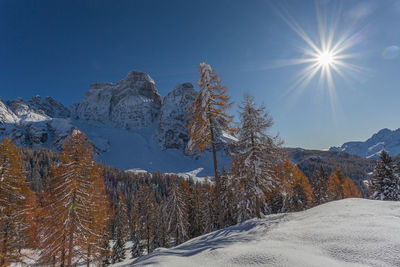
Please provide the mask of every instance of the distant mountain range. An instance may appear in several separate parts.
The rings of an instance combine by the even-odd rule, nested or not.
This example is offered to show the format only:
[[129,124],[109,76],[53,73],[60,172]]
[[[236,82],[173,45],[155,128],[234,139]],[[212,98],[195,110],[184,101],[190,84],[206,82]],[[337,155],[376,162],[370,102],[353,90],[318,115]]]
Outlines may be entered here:
[[339,147],[331,147],[330,150],[333,151],[342,151],[351,154],[366,158],[378,158],[382,150],[386,150],[391,156],[395,156],[400,154],[400,128],[396,130],[391,130],[386,128],[381,130],[370,138],[364,142],[348,142]]

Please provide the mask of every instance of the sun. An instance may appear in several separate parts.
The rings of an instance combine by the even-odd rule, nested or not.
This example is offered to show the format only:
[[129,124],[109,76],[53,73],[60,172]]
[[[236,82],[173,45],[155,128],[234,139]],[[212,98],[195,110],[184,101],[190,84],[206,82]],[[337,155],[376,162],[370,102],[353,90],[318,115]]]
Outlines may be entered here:
[[307,26],[307,31],[299,24],[283,6],[275,10],[281,17],[298,36],[300,39],[293,43],[295,48],[299,52],[297,57],[277,63],[277,67],[295,65],[300,65],[298,72],[289,88],[284,91],[284,96],[294,91],[296,96],[306,88],[312,88],[308,86],[313,83],[313,88],[324,89],[319,91],[327,91],[330,99],[332,109],[334,109],[336,96],[336,91],[335,80],[340,79],[347,81],[350,79],[357,79],[366,69],[354,64],[363,52],[361,51],[355,51],[355,47],[363,42],[363,37],[367,28],[356,25],[351,27],[341,24],[342,16],[342,9],[333,4],[333,10],[326,5],[322,6],[316,1],[316,31]]
[[319,53],[316,59],[318,62],[320,66],[325,67],[329,67],[333,64],[335,63],[335,56],[333,52],[331,51],[326,51]]

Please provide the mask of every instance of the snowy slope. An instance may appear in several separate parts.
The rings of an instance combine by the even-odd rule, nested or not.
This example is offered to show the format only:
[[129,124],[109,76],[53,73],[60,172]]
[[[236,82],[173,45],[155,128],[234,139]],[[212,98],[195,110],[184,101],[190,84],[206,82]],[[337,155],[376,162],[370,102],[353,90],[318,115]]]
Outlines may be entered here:
[[158,249],[154,252],[135,260],[128,260],[115,266],[223,266],[306,266],[310,267],[331,266],[400,266],[400,202],[387,202],[359,199],[347,199],[328,203],[303,212],[267,216],[263,219],[255,219],[190,240],[173,249]]
[[[200,175],[213,175],[213,166],[211,153],[207,152],[192,156],[184,154],[182,150],[178,149],[163,149],[158,142],[156,137],[157,129],[157,123],[151,126],[146,128],[126,130],[101,124],[90,123],[79,121],[73,121],[74,125],[86,133],[96,147],[103,150],[98,156],[99,161],[121,169],[139,169],[151,172],[155,171],[176,173],[192,171],[199,168],[204,168]],[[229,166],[231,160],[224,151],[219,151],[218,156],[221,165]]]
[[348,142],[339,147],[331,147],[330,150],[335,151],[342,151],[362,157],[369,158],[378,158],[381,150],[383,149],[387,151],[391,156],[395,156],[400,154],[400,128],[396,130],[383,129],[364,142]]

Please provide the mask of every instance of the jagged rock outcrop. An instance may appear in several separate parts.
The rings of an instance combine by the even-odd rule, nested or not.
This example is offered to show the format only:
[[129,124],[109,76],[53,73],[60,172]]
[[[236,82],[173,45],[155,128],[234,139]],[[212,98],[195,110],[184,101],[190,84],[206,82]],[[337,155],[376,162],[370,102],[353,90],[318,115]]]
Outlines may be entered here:
[[90,86],[90,90],[85,95],[82,101],[73,107],[74,118],[83,120],[94,121],[102,123],[110,122],[116,126],[128,129],[139,127],[144,127],[148,126],[156,120],[160,112],[161,104],[161,97],[158,92],[154,82],[147,73],[135,71],[131,71],[124,79],[116,83],[94,83]]
[[161,108],[160,119],[157,136],[161,146],[165,149],[174,148],[184,150],[189,139],[187,129],[189,114],[189,110],[198,94],[191,83],[184,83],[176,86],[174,90],[172,91],[165,97]]
[[395,156],[400,154],[400,128],[396,130],[383,129],[364,142],[348,142],[339,147],[331,147],[330,150],[335,151],[344,151],[350,154],[356,155],[361,157],[370,158],[379,158],[380,153],[383,149],[387,151],[391,156]]

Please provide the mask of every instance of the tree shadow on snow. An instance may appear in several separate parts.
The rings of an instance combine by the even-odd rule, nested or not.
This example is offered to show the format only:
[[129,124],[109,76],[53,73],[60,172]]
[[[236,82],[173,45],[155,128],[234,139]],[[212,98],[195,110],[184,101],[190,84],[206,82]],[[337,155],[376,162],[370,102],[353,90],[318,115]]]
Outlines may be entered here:
[[[233,243],[250,242],[260,237],[260,233],[267,231],[272,227],[282,221],[286,214],[270,215],[268,219],[253,219],[240,224],[216,231],[190,240],[176,247],[169,249],[161,248],[147,255],[141,257],[133,261],[132,265],[139,264],[145,261],[146,265],[156,264],[159,263],[156,258],[165,256],[190,257],[205,252],[210,252],[220,248],[223,248]],[[244,232],[248,232],[248,234],[239,234]]]

